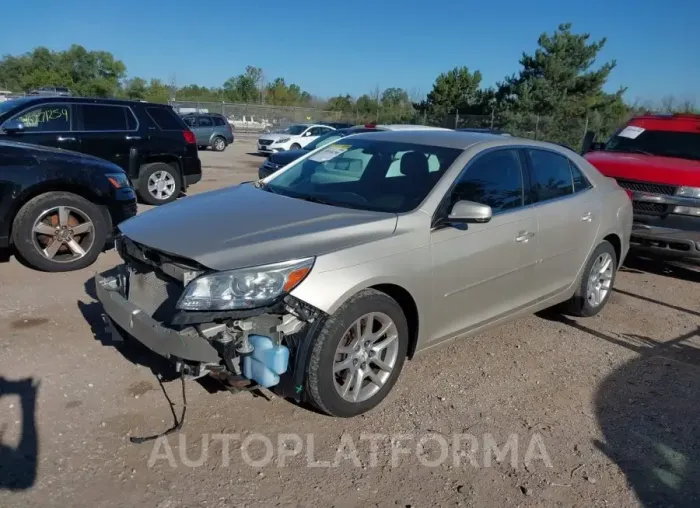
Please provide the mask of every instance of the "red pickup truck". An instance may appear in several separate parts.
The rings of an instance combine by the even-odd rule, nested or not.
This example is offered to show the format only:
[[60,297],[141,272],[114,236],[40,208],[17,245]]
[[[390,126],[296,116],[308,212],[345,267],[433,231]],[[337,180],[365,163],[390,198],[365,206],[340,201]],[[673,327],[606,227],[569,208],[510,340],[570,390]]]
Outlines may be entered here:
[[605,175],[616,179],[619,185],[627,190],[633,200],[634,222],[631,239],[631,248],[651,255],[700,261],[700,115],[676,114],[672,115],[647,115],[635,117],[619,130],[605,143],[594,143],[583,156]]

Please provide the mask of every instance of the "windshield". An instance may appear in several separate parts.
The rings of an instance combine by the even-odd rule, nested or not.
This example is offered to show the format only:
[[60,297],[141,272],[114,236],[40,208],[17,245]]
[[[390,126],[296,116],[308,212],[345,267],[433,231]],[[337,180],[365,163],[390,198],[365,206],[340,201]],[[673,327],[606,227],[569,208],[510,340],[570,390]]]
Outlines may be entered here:
[[610,139],[605,146],[606,151],[631,153],[680,158],[694,160],[700,160],[700,133],[671,131],[652,131],[636,127],[632,129],[626,127]]
[[407,212],[419,206],[441,177],[461,152],[459,149],[376,140],[350,138],[345,141],[340,141],[327,145],[311,156],[293,163],[270,180],[264,187],[268,191],[300,199],[319,202],[335,206],[396,213]]
[[13,99],[2,102],[0,102],[0,115],[6,113],[12,109],[16,107],[20,106],[24,103],[35,99],[21,98],[16,98],[18,99]]
[[318,138],[304,147],[305,150],[310,151],[336,141],[348,135],[338,131],[332,131]]
[[305,131],[307,127],[306,125],[291,125],[281,132],[293,135],[298,135]]

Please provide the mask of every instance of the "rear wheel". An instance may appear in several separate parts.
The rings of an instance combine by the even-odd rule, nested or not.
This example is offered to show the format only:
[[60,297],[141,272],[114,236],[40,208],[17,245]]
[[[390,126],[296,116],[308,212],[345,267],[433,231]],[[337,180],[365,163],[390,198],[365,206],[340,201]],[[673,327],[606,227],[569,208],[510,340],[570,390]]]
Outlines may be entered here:
[[567,304],[565,310],[572,315],[583,317],[590,317],[599,313],[606,305],[610,297],[614,284],[617,268],[617,257],[614,247],[607,241],[603,241],[594,251],[590,257],[584,270],[581,283],[576,293]]
[[21,208],[14,220],[12,236],[13,244],[17,252],[25,262],[34,268],[50,272],[62,272],[82,269],[92,264],[103,250],[108,233],[108,225],[99,208],[91,202],[75,194],[64,192],[50,192],[31,199]]
[[139,179],[139,196],[143,202],[153,205],[162,205],[174,201],[179,195],[182,189],[181,177],[178,171],[170,165],[165,163],[150,163],[141,167],[141,171]]
[[397,380],[405,361],[408,343],[408,328],[405,316],[397,302],[387,295],[375,290],[362,290],[339,308],[323,325],[313,339],[308,365],[306,389],[309,399],[318,409],[334,416],[345,417],[356,416],[373,408],[387,396]]
[[224,139],[221,137],[215,137],[212,141],[211,145],[213,149],[214,150],[218,152],[224,151],[226,147],[226,143]]

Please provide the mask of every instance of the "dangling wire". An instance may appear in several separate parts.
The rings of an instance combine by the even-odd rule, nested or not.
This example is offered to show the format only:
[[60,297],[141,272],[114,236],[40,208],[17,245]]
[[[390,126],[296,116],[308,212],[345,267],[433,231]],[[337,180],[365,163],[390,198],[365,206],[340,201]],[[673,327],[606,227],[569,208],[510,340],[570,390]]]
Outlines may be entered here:
[[180,376],[182,390],[183,408],[181,416],[179,420],[178,419],[174,409],[174,405],[168,395],[163,384],[161,375],[157,377],[161,388],[169,404],[174,421],[173,427],[161,433],[154,435],[143,437],[135,437],[131,436],[129,439],[131,443],[138,444],[158,439],[160,437],[166,436],[178,431],[182,428],[186,412],[187,406],[185,382],[185,377],[183,372]]

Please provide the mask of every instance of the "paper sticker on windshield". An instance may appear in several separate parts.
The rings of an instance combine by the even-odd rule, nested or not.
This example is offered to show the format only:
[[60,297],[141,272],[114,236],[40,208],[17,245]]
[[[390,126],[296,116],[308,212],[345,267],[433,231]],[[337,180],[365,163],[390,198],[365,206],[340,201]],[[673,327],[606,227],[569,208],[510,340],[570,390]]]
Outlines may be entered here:
[[335,145],[327,146],[309,158],[311,160],[315,162],[325,162],[334,158],[350,149],[352,147],[349,145],[339,145]]
[[635,139],[646,130],[640,127],[634,126],[626,126],[618,135],[618,136],[627,138],[631,139]]

